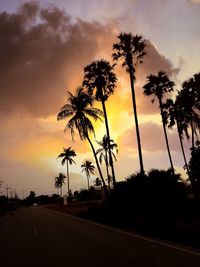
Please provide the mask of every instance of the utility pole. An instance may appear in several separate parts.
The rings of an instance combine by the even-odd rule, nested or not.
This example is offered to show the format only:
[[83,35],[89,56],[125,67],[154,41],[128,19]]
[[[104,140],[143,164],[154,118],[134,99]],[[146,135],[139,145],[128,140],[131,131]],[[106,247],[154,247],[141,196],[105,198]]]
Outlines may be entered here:
[[13,199],[13,191],[12,189],[10,193],[11,195],[11,199]]
[[8,184],[6,188],[5,187],[7,194],[6,193],[7,196],[7,200],[9,196],[10,195],[8,195],[10,187],[8,187]]
[[1,195],[1,187],[3,183],[3,181],[0,181],[0,197]]
[[18,197],[18,195],[16,191],[16,188],[14,188],[14,198],[17,199]]

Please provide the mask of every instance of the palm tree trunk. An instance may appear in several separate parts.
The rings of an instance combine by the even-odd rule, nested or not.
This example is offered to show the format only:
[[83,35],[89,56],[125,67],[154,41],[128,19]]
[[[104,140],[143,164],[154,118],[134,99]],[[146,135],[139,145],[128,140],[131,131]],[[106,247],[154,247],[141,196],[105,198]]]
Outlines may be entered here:
[[60,188],[60,193],[62,198],[62,185]]
[[89,191],[89,176],[87,174],[87,178],[88,188]]
[[[193,190],[195,200],[198,200],[199,199],[197,185],[196,187],[196,183],[193,177],[192,176],[191,174],[190,178],[191,176],[191,183]],[[195,141],[194,139],[195,135],[193,121],[191,116],[191,131],[192,145],[191,156],[192,156],[195,146]]]
[[108,162],[107,151],[105,151],[105,158],[106,170],[108,183],[109,191],[110,189],[110,182],[109,175],[108,166]]
[[195,198],[196,198],[198,194],[197,193],[195,183],[192,178],[191,174],[189,170],[186,158],[184,149],[182,139],[180,134],[179,133],[179,138],[181,146],[182,151],[185,164],[186,169],[187,171],[188,177],[190,181],[192,188],[193,193]]
[[191,117],[191,130],[192,144],[192,151],[193,151],[195,147],[194,134],[194,130],[193,121]]
[[132,97],[132,101],[134,114],[136,130],[137,139],[138,149],[139,156],[140,168],[140,172],[143,173],[144,173],[144,168],[142,154],[141,144],[140,137],[139,127],[137,115],[137,111],[136,100],[134,86],[134,76],[133,71],[134,73],[133,67],[132,56],[129,63],[128,63],[130,78],[131,87]]
[[103,101],[102,99],[102,104],[105,120],[106,132],[108,140],[108,144],[109,144],[108,148],[109,156],[109,161],[111,168],[112,175],[113,181],[113,186],[115,186],[116,182],[114,167],[112,156],[110,145],[110,135],[108,121],[106,108],[104,99]]
[[98,160],[96,154],[94,147],[88,135],[86,135],[86,139],[87,139],[90,145],[93,152],[93,154],[95,158],[97,169],[98,167],[99,174],[103,184],[104,190],[106,196],[107,198],[108,193],[106,185],[101,171]]
[[174,168],[171,155],[169,145],[168,139],[167,135],[166,128],[165,120],[163,110],[162,101],[163,100],[159,99],[159,103],[161,112],[162,121],[164,133],[166,143],[168,154],[171,167],[173,174],[175,173],[174,170]]
[[67,177],[68,191],[68,197],[69,195],[69,189],[70,191],[69,187],[70,189],[69,184],[69,167],[68,163],[69,164],[67,159],[66,163],[67,161]]
[[182,139],[181,134],[181,133],[178,121],[177,122],[177,126],[179,139],[181,147],[182,152],[185,165],[185,167],[187,171],[188,176],[190,179],[190,174],[187,161],[186,158],[186,157],[185,153]]

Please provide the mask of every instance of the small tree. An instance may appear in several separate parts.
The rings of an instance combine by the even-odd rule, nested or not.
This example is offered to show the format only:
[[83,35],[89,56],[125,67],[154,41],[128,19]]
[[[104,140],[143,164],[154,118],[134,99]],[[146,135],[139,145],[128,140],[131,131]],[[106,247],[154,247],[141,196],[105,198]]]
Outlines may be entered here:
[[117,159],[114,152],[113,153],[114,148],[117,154],[118,152],[118,145],[111,139],[110,138],[110,143],[107,136],[105,134],[101,141],[96,141],[97,143],[100,147],[101,148],[97,149],[96,154],[99,155],[99,160],[101,165],[103,161],[105,162],[107,177],[108,184],[110,190],[110,183],[113,182],[113,178],[109,173],[109,166],[111,163],[111,161],[109,155],[109,146],[111,151],[112,156],[116,162],[117,160]]
[[94,174],[95,167],[92,163],[91,161],[86,160],[85,163],[84,163],[81,165],[82,169],[83,167],[82,172],[85,172],[87,178],[88,186],[88,191],[89,189],[89,182],[90,174]]
[[101,179],[97,177],[94,181],[94,186],[102,186],[102,183]]
[[64,174],[60,173],[59,174],[56,178],[55,176],[55,185],[54,183],[55,187],[55,188],[59,188],[60,190],[60,194],[62,198],[62,187],[64,183],[65,185],[65,181],[64,181],[66,177]]
[[63,152],[60,154],[59,154],[58,158],[62,158],[61,164],[64,165],[66,161],[67,170],[67,174],[68,190],[68,197],[69,195],[70,190],[69,179],[70,179],[69,172],[69,163],[70,165],[74,163],[75,164],[76,164],[74,160],[73,159],[76,155],[75,151],[69,147],[66,149],[67,148],[63,148]]

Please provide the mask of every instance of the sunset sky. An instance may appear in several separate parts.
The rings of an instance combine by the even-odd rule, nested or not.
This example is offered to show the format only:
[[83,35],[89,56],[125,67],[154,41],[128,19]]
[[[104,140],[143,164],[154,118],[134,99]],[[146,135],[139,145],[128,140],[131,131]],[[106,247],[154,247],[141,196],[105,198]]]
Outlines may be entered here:
[[[117,42],[117,35],[122,31],[143,35],[147,43],[147,54],[144,58],[144,63],[138,67],[136,74],[136,89],[141,138],[145,169],[158,168],[168,168],[169,164],[157,101],[153,105],[150,98],[144,97],[142,87],[145,83],[147,76],[160,70],[166,71],[176,84],[176,89],[180,89],[183,81],[196,73],[200,71],[200,0],[99,0],[59,0],[55,1],[45,0],[28,2],[20,0],[0,0],[0,128],[0,181],[4,182],[3,187],[8,186],[15,188],[21,197],[23,189],[26,196],[32,189],[38,194],[51,194],[57,192],[54,187],[54,178],[60,172],[65,172],[66,168],[60,166],[60,160],[56,159],[62,148],[72,146],[77,152],[76,165],[71,166],[71,187],[73,191],[87,186],[86,178],[82,172],[80,166],[86,158],[94,162],[88,143],[80,141],[79,136],[75,135],[75,143],[71,139],[70,132],[63,133],[65,125],[67,121],[57,122],[57,115],[60,109],[67,101],[67,90],[73,92],[82,83],[84,66],[96,59],[103,59],[111,60],[113,42]],[[117,87],[114,94],[108,99],[107,104],[111,135],[119,147],[118,160],[115,164],[117,180],[121,180],[139,170],[139,165],[128,73],[120,65],[115,68],[118,79]],[[173,160],[177,171],[182,173],[183,161],[175,129],[168,131]],[[101,139],[106,132],[103,123],[98,123],[95,127],[97,140]],[[189,159],[189,152],[190,142],[185,141],[185,146]],[[91,179],[91,185],[98,172]]]

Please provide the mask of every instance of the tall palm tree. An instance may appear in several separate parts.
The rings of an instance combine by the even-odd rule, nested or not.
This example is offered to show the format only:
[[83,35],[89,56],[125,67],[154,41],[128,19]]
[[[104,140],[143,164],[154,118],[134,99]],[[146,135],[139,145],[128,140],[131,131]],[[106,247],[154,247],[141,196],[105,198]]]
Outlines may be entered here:
[[197,138],[200,131],[200,92],[200,73],[199,73],[197,74],[196,74],[191,78],[186,81],[182,83],[182,89],[179,93],[179,97],[183,107],[183,111],[185,115],[185,121],[190,125],[191,129],[192,149],[193,150],[195,146],[195,135]]
[[60,173],[59,174],[56,178],[55,176],[55,184],[54,182],[55,188],[60,188],[60,194],[62,198],[62,187],[64,183],[65,185],[65,181],[64,181],[66,177],[64,174]]
[[85,92],[83,88],[78,88],[74,96],[72,93],[68,92],[68,103],[63,106],[60,111],[57,117],[58,121],[59,120],[70,118],[65,128],[65,130],[70,129],[72,138],[72,140],[76,129],[78,132],[81,140],[87,140],[89,143],[93,153],[99,173],[100,176],[104,187],[105,192],[107,195],[107,190],[106,186],[101,170],[99,163],[97,158],[95,149],[91,141],[89,133],[95,134],[94,128],[90,118],[95,120],[101,120],[100,116],[103,116],[103,112],[99,109],[92,107],[92,106],[94,99],[93,97]]
[[180,143],[184,161],[185,165],[186,166],[184,166],[187,172],[189,180],[191,184],[195,198],[197,195],[196,185],[195,181],[192,176],[187,162],[184,148],[183,143],[183,135],[185,134],[188,140],[189,138],[188,128],[187,115],[184,111],[185,107],[181,104],[183,104],[181,100],[180,95],[177,95],[175,102],[171,99],[168,99],[164,105],[165,112],[167,113],[168,125],[169,128],[172,128],[176,123]]
[[135,68],[136,64],[141,63],[142,63],[142,59],[145,54],[145,41],[144,41],[142,36],[134,35],[131,34],[133,33],[120,33],[119,37],[118,35],[119,42],[114,44],[112,49],[116,52],[113,53],[113,59],[116,63],[117,62],[121,59],[123,60],[122,65],[122,67],[126,67],[127,72],[128,70],[130,81],[131,86],[132,98],[133,108],[135,121],[137,140],[139,157],[140,167],[140,172],[144,174],[144,168],[143,161],[141,144],[140,137],[139,126],[137,113],[137,109],[135,91],[134,87],[135,73]]
[[73,163],[76,164],[74,160],[73,159],[76,155],[75,151],[69,147],[67,148],[63,148],[63,152],[60,154],[59,155],[57,158],[62,158],[61,165],[64,165],[66,161],[67,172],[67,176],[68,188],[68,195],[69,197],[70,190],[69,179],[70,181],[69,172],[69,164],[72,165]]
[[[108,61],[102,60],[97,60],[99,61],[94,61],[90,64],[84,68],[85,75],[84,78],[83,84],[88,90],[89,94],[94,94],[96,100],[101,102],[105,120],[106,131],[107,137],[108,135],[108,140],[110,140],[110,132],[109,128],[107,112],[105,103],[109,96],[114,93],[114,91],[116,84],[117,79],[116,76],[113,71],[113,68]],[[108,151],[110,159],[110,163],[114,186],[116,181],[114,168],[111,150],[110,146],[108,146]]]
[[[170,162],[171,168],[174,174],[174,168],[171,156],[168,139],[166,129],[166,125],[167,121],[166,119],[166,115],[163,108],[163,99],[167,93],[169,93],[173,91],[174,89],[174,85],[175,85],[173,81],[170,81],[166,73],[161,71],[157,73],[159,74],[157,75],[151,75],[147,77],[148,82],[143,86],[144,91],[144,95],[148,96],[152,96],[152,95],[157,97],[159,103],[159,107],[161,112],[162,122],[165,139],[168,153],[169,158]],[[153,104],[154,100],[154,98],[152,101]]]
[[112,177],[109,173],[108,176],[106,180],[107,180],[108,184],[109,191],[111,189]]
[[109,171],[108,168],[110,164],[109,151],[109,147],[110,147],[112,155],[112,158],[114,158],[116,162],[117,160],[115,154],[113,151],[115,148],[117,154],[118,152],[118,146],[111,138],[109,143],[108,141],[108,137],[105,135],[104,135],[101,141],[96,141],[97,143],[100,147],[96,152],[97,155],[99,155],[99,160],[101,165],[103,161],[105,162],[107,177],[108,184],[110,190],[110,184],[113,179],[110,178],[113,177],[109,175]]
[[186,122],[185,124],[185,115],[182,108],[182,104],[179,96],[177,96],[175,101],[174,101],[171,99],[167,99],[166,103],[163,104],[163,109],[166,115],[167,123],[169,128],[173,128],[174,125],[176,125],[179,139],[182,152],[185,165],[186,166],[184,166],[187,172],[188,176],[190,176],[188,165],[186,158],[185,152],[183,144],[183,137],[184,133],[187,137],[188,138],[189,137],[188,130],[188,126]]
[[95,167],[92,163],[91,161],[86,160],[85,163],[84,163],[81,165],[82,169],[83,167],[82,172],[85,172],[87,179],[88,187],[88,191],[89,189],[89,182],[90,174],[94,174]]

